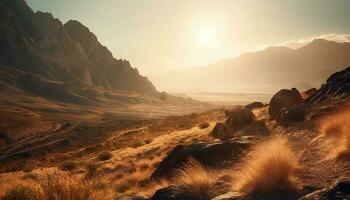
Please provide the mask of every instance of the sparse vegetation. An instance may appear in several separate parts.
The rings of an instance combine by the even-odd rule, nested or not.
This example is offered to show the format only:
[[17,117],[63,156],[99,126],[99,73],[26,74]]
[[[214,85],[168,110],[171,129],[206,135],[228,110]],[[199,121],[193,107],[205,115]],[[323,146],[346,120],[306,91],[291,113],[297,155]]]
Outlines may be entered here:
[[59,164],[59,169],[66,171],[72,171],[76,169],[77,168],[77,164],[76,162],[67,160],[68,161],[65,161]]
[[334,114],[323,119],[319,121],[319,128],[326,138],[328,143],[327,146],[330,147],[329,154],[329,158],[335,158],[340,159],[345,157],[350,156],[350,109],[345,109],[340,112]]
[[205,129],[209,127],[211,125],[207,122],[203,122],[201,123],[197,126],[201,129]]
[[2,196],[1,200],[41,200],[39,197],[38,192],[34,189],[30,187],[24,186],[18,186],[8,191],[7,191],[3,197]]
[[97,160],[103,161],[111,159],[113,155],[111,152],[107,151],[102,151],[104,152],[100,152],[97,157],[99,159]]
[[204,166],[199,162],[194,159],[190,158],[187,163],[186,163],[179,169],[175,171],[174,177],[175,177],[172,181],[175,185],[179,185],[185,187],[192,193],[190,194],[199,199],[210,199],[210,191],[213,186],[214,185],[216,180],[216,176],[214,172]]
[[110,198],[101,191],[97,191],[95,184],[86,180],[67,173],[55,170],[43,175],[40,179],[39,188],[40,200],[60,200],[64,199],[75,200],[106,200]]
[[86,175],[88,177],[92,177],[96,175],[97,173],[98,165],[93,163],[90,163],[85,166],[87,174],[86,172]]
[[300,167],[297,156],[289,146],[286,138],[280,136],[275,138],[274,138],[257,145],[247,157],[238,171],[236,171],[234,183],[234,189],[246,194],[255,194],[266,195],[287,192],[294,192],[298,190],[300,185],[300,181],[296,174]]

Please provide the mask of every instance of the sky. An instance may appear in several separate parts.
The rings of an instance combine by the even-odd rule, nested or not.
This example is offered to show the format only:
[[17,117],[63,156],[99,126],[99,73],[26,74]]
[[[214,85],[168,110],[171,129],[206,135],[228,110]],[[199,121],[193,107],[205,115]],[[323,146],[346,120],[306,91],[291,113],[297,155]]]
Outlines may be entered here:
[[257,50],[267,46],[299,42],[304,42],[321,35],[336,36],[350,33],[350,0],[344,0],[212,0],[25,0],[34,11],[40,10],[52,13],[54,17],[59,19],[64,23],[71,19],[78,20],[88,27],[97,36],[99,41],[109,49],[115,57],[129,60],[133,67],[137,67],[143,75],[153,75],[174,70],[184,70],[194,67],[203,66],[224,59],[238,56],[242,53]]

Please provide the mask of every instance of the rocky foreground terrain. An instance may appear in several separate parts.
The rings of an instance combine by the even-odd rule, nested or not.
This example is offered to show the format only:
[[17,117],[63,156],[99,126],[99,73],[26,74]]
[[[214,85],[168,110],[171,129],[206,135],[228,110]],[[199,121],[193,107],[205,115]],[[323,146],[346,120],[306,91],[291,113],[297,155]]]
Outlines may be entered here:
[[[350,150],[349,121],[350,67],[331,76],[320,88],[301,92],[296,89],[283,89],[276,93],[268,104],[257,102],[244,106],[238,106],[231,109],[218,109],[182,116],[148,120],[125,121],[118,124],[114,121],[92,124],[81,125],[66,134],[66,139],[33,148],[24,141],[17,148],[23,151],[14,151],[13,147],[9,148],[2,148],[0,183],[4,199],[10,199],[11,195],[17,195],[21,192],[39,199],[73,199],[172,200],[200,200],[213,199],[218,200],[243,199],[350,199]],[[102,129],[97,136],[93,133]],[[45,136],[35,139],[45,140]],[[70,123],[64,126],[69,129]],[[58,195],[51,197],[47,194]]]

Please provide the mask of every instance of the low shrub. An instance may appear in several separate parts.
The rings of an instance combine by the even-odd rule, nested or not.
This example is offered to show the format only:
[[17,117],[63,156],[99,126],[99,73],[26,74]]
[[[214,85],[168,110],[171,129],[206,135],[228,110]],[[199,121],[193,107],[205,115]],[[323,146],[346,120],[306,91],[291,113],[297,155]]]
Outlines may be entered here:
[[103,161],[111,159],[113,155],[111,152],[107,151],[102,151],[104,152],[100,152],[97,157],[99,159],[97,160]]

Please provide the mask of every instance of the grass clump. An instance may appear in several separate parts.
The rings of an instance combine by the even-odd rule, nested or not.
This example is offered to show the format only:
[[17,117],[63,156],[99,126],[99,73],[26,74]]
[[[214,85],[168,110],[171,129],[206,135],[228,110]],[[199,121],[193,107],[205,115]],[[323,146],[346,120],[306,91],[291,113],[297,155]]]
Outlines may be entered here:
[[201,129],[205,129],[209,127],[211,125],[207,122],[203,122],[201,123],[197,126]]
[[14,188],[7,191],[3,197],[2,196],[1,200],[41,200],[39,195],[37,191],[30,187],[24,186],[18,186]]
[[61,200],[65,199],[70,200],[105,200],[109,198],[105,195],[104,195],[102,191],[98,191],[94,183],[82,178],[69,174],[65,172],[61,172],[56,170],[53,170],[48,173],[43,175],[40,179],[39,188],[40,200]]
[[210,191],[211,189],[214,185],[216,180],[216,176],[214,172],[201,164],[201,163],[196,160],[192,158],[190,158],[187,163],[186,163],[179,169],[175,171],[174,176],[172,182],[176,185],[184,187],[190,192],[193,197],[200,199],[210,199]]
[[97,160],[103,161],[111,159],[113,155],[111,152],[107,151],[102,151],[104,152],[100,152],[97,157],[99,159]]
[[246,158],[240,167],[236,175],[235,183],[233,185],[235,190],[248,195],[271,195],[292,193],[296,193],[300,186],[300,182],[296,174],[300,168],[297,155],[291,149],[286,138],[282,137],[277,137],[257,145]]
[[318,125],[321,132],[326,138],[328,143],[326,146],[332,148],[329,151],[329,158],[333,158],[340,159],[350,157],[350,109],[343,109],[343,112],[338,112],[330,116],[324,118],[319,121]]

